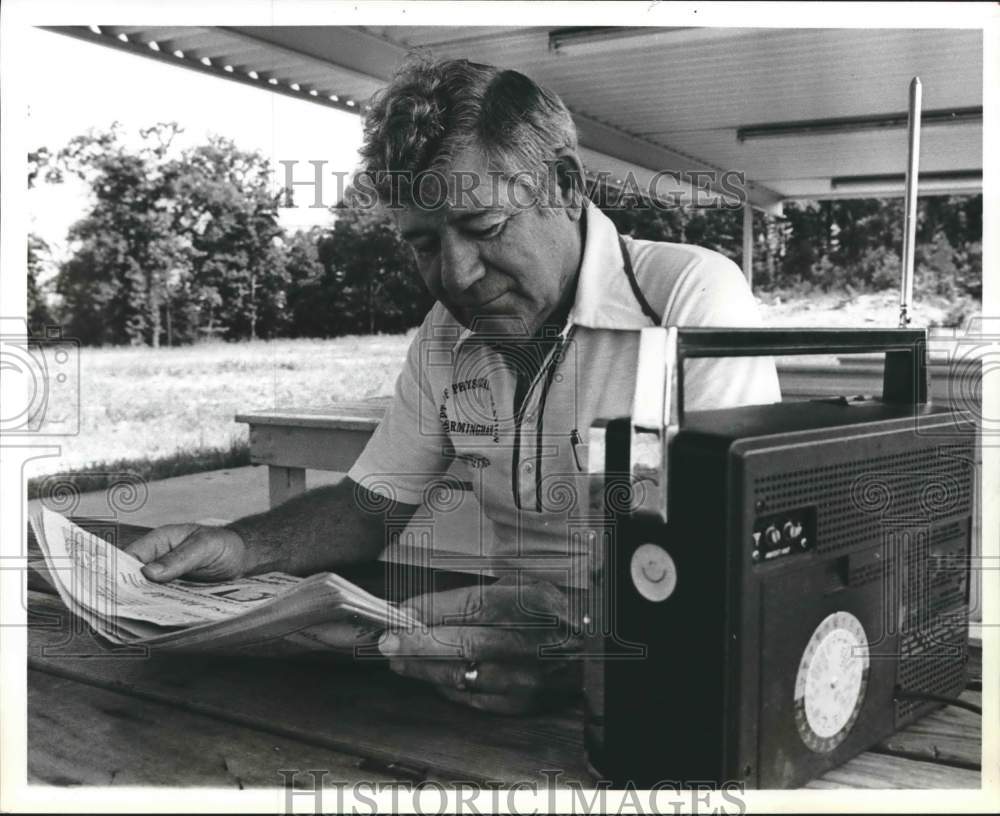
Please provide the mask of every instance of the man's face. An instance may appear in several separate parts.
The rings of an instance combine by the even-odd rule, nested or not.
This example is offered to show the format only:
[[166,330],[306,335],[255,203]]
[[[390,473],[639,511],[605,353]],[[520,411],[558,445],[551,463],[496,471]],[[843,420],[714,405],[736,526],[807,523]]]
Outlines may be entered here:
[[580,207],[560,205],[560,195],[545,201],[547,212],[534,202],[528,187],[489,174],[485,159],[478,150],[468,149],[456,157],[446,175],[451,187],[446,205],[428,210],[413,204],[394,211],[402,235],[414,250],[419,271],[430,291],[464,327],[472,327],[479,319],[479,326],[507,333],[533,335],[560,303],[571,284],[580,262],[582,247],[579,225]]

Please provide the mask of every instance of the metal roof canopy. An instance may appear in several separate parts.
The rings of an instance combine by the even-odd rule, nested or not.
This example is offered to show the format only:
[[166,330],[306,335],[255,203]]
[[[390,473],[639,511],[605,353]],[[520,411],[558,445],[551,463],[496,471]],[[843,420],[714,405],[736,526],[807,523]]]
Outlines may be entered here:
[[[624,177],[629,171],[643,185],[656,173],[735,170],[745,173],[750,204],[779,214],[782,200],[902,195],[906,162],[906,103],[909,80],[919,74],[925,90],[920,174],[920,194],[981,192],[982,183],[983,32],[977,29],[828,29],[447,27],[440,26],[147,27],[110,25],[48,28],[56,31],[329,106],[361,112],[370,95],[385,84],[411,47],[428,48],[436,57],[462,57],[520,70],[558,93],[572,111],[578,127],[583,158],[589,170]],[[691,186],[661,181],[660,192],[689,191]]]

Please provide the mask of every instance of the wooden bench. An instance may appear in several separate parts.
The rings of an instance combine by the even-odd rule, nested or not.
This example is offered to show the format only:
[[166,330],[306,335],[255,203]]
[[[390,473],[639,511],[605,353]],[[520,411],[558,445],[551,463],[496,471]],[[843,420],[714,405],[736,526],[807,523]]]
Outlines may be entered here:
[[[304,409],[293,408],[236,414],[235,421],[248,424],[251,462],[269,467],[269,495],[272,507],[305,490],[305,469],[328,470],[346,472],[352,466],[381,420],[390,401],[389,397],[368,400],[335,402],[324,407]],[[857,360],[847,356],[839,366],[809,364],[803,357],[778,367],[782,392],[786,399],[800,400],[861,393],[878,394],[881,390],[881,360]],[[930,371],[932,399],[946,404],[952,392],[946,368],[932,366]]]
[[306,490],[306,469],[347,472],[362,451],[383,416],[390,399],[383,398],[364,401],[334,403],[320,409],[293,409],[237,414],[234,421],[248,423],[251,462],[269,466],[269,502],[273,507]]
[[[346,472],[353,465],[381,420],[391,399],[383,397],[361,401],[340,401],[318,408],[292,408],[236,414],[235,421],[248,424],[251,463],[268,466],[270,506],[275,506],[306,490],[306,469]],[[842,372],[829,366],[797,365],[779,370],[783,393],[796,400],[844,394],[877,392],[881,385],[880,374],[869,366],[846,367]]]

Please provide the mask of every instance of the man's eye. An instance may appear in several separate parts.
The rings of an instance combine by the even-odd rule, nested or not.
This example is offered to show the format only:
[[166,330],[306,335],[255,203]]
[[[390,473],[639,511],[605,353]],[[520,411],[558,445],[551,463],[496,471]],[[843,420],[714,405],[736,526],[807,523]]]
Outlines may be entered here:
[[437,248],[436,242],[425,242],[427,243],[415,244],[411,244],[415,253],[422,258],[427,258],[431,256],[436,252]]
[[472,235],[477,238],[482,239],[494,238],[499,236],[503,232],[507,225],[507,220],[504,220],[490,226],[482,230],[471,231]]

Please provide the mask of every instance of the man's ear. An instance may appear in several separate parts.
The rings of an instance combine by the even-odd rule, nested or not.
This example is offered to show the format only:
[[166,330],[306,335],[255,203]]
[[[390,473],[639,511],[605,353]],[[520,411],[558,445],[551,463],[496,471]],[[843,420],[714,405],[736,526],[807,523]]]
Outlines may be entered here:
[[575,221],[581,218],[583,203],[585,196],[585,177],[582,162],[577,152],[569,148],[562,148],[557,153],[553,164],[555,181],[557,189],[552,191],[558,198],[571,220]]

